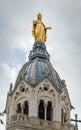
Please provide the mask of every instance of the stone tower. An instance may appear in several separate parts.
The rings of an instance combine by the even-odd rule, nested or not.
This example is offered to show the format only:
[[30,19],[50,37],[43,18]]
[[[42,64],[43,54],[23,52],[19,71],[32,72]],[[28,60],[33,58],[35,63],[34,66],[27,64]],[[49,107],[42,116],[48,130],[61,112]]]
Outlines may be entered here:
[[41,41],[35,41],[35,42],[31,51],[30,52],[29,57],[29,61],[23,65],[17,77],[13,90],[12,89],[12,85],[11,83],[10,89],[7,96],[6,109],[6,130],[75,130],[75,128],[73,124],[71,124],[71,119],[70,114],[72,107],[67,88],[64,80],[61,80],[61,79],[56,71],[50,62],[50,56],[46,49],[46,45]]

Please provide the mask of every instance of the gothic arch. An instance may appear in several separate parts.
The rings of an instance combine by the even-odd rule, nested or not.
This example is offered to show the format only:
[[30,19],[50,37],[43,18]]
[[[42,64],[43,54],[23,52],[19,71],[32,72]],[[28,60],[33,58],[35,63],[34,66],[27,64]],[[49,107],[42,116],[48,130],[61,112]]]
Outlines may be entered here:
[[23,105],[23,102],[27,100],[29,105],[29,98],[26,94],[26,96],[22,96],[22,95],[18,98],[17,99],[15,103],[16,104],[20,103],[19,102]]
[[18,99],[15,104],[16,108],[16,112],[19,113],[26,114],[28,117],[29,111],[29,101],[27,97],[22,97]]
[[39,101],[41,100],[45,100],[43,101],[47,103],[49,101],[53,103],[53,99],[49,96],[47,95],[43,95],[41,96],[40,94]]
[[41,119],[52,121],[53,119],[53,114],[52,101],[48,101],[46,102],[42,99],[40,99],[38,109],[38,117]]

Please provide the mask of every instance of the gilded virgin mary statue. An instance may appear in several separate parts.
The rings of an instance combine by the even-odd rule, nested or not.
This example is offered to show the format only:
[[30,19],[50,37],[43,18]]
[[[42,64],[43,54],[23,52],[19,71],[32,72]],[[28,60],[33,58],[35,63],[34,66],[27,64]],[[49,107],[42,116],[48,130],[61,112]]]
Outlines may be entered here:
[[46,27],[42,21],[42,15],[43,14],[39,13],[37,15],[37,20],[33,20],[33,24],[32,33],[34,37],[35,41],[36,42],[40,41],[38,42],[44,42],[45,43],[46,42],[47,34],[47,30],[52,28],[50,27]]

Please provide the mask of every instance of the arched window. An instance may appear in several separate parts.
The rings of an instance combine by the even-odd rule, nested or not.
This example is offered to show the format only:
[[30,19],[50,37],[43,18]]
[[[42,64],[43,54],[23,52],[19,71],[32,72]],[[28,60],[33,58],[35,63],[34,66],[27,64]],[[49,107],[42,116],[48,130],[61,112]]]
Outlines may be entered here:
[[52,121],[53,115],[52,102],[49,101],[48,103],[47,110],[47,120]]
[[44,101],[42,100],[41,99],[39,104],[38,111],[38,116],[40,119],[44,119]]
[[17,113],[21,113],[22,111],[21,107],[21,103],[18,103],[17,106],[17,110],[16,111]]
[[28,117],[29,106],[28,105],[28,101],[25,101],[24,104],[23,114],[26,114]]

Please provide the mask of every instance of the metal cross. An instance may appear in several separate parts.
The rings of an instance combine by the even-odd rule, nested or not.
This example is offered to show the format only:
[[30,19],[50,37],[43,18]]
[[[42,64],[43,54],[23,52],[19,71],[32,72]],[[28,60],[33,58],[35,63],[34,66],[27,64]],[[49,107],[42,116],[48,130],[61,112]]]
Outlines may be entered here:
[[42,73],[46,76],[51,75],[51,74],[46,68]]
[[81,120],[77,120],[77,114],[75,114],[75,119],[71,119],[71,121],[75,121],[75,127],[79,128],[78,127],[78,126],[77,122],[81,122]]

